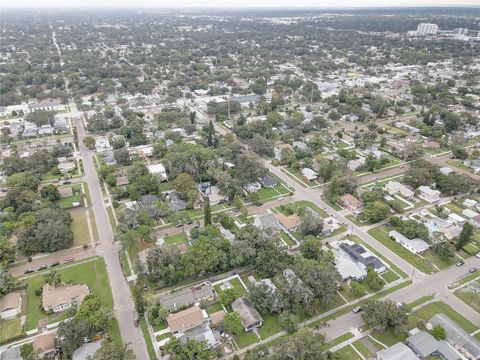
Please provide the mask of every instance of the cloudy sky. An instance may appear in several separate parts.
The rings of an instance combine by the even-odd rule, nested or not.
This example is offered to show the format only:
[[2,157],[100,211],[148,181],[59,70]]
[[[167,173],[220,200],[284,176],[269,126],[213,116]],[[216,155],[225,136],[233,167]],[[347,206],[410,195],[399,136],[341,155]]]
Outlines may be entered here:
[[336,7],[360,7],[381,6],[385,7],[392,6],[451,6],[480,5],[480,0],[334,0],[255,0],[137,0],[133,1],[129,0],[0,0],[0,7],[32,7],[36,8],[43,7],[148,7],[224,7],[305,7],[309,8]]

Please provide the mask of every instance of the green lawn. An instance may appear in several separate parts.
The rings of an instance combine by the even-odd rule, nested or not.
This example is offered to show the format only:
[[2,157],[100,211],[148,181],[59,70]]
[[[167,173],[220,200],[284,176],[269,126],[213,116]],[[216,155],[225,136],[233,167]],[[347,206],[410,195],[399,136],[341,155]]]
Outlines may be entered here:
[[338,345],[347,340],[355,336],[350,332],[347,333],[342,335],[324,344],[324,349],[325,351],[333,347]]
[[420,298],[419,298],[412,302],[408,304],[407,303],[407,308],[410,310],[424,303],[433,299],[434,297],[431,295],[427,295]]
[[186,236],[184,233],[180,233],[178,234],[169,236],[165,236],[164,239],[165,243],[170,245],[171,244],[185,243],[187,240]]
[[157,357],[150,336],[146,322],[144,318],[143,317],[140,321],[140,327],[147,347],[147,351],[149,355],[150,360],[154,360],[158,358]]
[[284,214],[284,215],[288,215],[294,212],[296,213],[308,207],[310,208],[319,214],[322,218],[326,218],[330,216],[328,213],[313,203],[305,200],[300,200],[302,201],[298,201],[280,206],[274,209],[276,210]]
[[281,237],[290,248],[296,244],[288,234],[283,230],[281,230],[280,235]]
[[369,349],[363,342],[362,340],[357,340],[351,345],[354,346],[366,359],[370,359],[373,358],[373,354],[374,355]]
[[[113,308],[113,299],[104,262],[102,258],[95,257],[93,260],[80,264],[62,268],[57,270],[60,275],[63,282],[75,284],[87,284],[91,292],[99,297],[106,308]],[[47,317],[50,323],[61,320],[63,316],[62,314],[56,315],[47,315],[40,309],[41,303],[41,296],[36,296],[34,291],[43,285],[43,276],[36,276],[27,279],[27,313],[26,330],[36,329],[38,320]]]
[[13,337],[18,336],[22,334],[21,319],[19,316],[18,318],[10,320],[0,320],[0,342],[4,341]]
[[451,210],[453,212],[457,214],[458,215],[463,216],[462,214],[463,208],[457,204],[453,202],[451,202],[444,205],[444,206]]
[[421,271],[425,273],[432,273],[436,271],[432,265],[427,261],[415,255],[408,250],[404,247],[389,237],[388,232],[394,228],[383,226],[376,227],[368,231],[368,233],[378,240],[378,241],[403,258],[411,264]]
[[255,343],[259,341],[259,340],[255,334],[256,333],[250,332],[244,332],[234,337],[235,341],[240,349],[241,349],[247,346]]
[[70,210],[70,212],[72,219],[71,229],[73,233],[74,237],[73,246],[80,246],[86,244],[90,244],[90,237],[89,233],[88,228],[85,209],[76,209],[74,210]]
[[480,274],[477,272],[468,275],[455,282],[448,286],[449,289],[453,289],[472,280],[478,278],[476,277],[480,277]]
[[351,345],[348,345],[335,352],[336,355],[339,356],[339,359],[344,360],[363,360],[355,351],[352,347]]
[[395,273],[390,270],[387,270],[380,276],[388,283],[392,282],[400,278],[395,274]]
[[119,255],[119,259],[123,269],[124,273],[125,276],[127,277],[131,275],[131,273],[130,268],[129,268],[127,259],[126,254],[123,250]]
[[216,312],[223,310],[222,306],[220,302],[216,302],[214,303],[209,305],[205,307],[205,310],[209,315]]
[[[467,285],[461,289],[457,290],[454,294],[473,309],[479,313],[480,313],[480,294],[478,293],[473,292],[471,288]],[[472,285],[476,284],[476,288],[480,290],[480,280],[475,280],[477,281],[472,281]]]
[[282,331],[282,327],[280,325],[279,320],[277,315],[273,314],[261,314],[262,317],[264,321],[264,323],[262,327],[258,329],[258,333],[262,339],[268,338],[268,337],[281,331]]
[[404,341],[408,336],[407,332],[397,334],[391,331],[373,331],[371,334],[372,337],[384,344],[388,346],[392,346],[398,342]]

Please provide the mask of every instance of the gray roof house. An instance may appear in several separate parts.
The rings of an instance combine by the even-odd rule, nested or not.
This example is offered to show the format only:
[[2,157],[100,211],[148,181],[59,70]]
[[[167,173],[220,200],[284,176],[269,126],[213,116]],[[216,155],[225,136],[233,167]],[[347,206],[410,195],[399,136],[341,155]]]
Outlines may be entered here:
[[73,352],[72,356],[72,360],[87,360],[91,358],[101,346],[102,342],[103,341],[95,341],[97,342],[92,342],[86,343],[81,346]]
[[15,348],[9,348],[0,353],[0,360],[17,360],[22,359],[20,349],[19,347]]
[[435,325],[440,325],[445,329],[446,333],[446,341],[450,344],[455,348],[459,350],[466,356],[471,359],[480,359],[480,342],[471,336],[456,323],[444,314],[437,314],[430,319],[430,324]]
[[250,300],[244,297],[242,297],[235,300],[231,305],[233,310],[239,314],[242,319],[242,324],[246,332],[250,331],[263,325],[263,319],[256,309],[251,303]]
[[422,359],[427,357],[431,355],[442,354],[442,358],[446,360],[456,360],[460,358],[460,357],[453,348],[450,347],[446,342],[437,340],[429,333],[425,331],[419,331],[414,334],[410,336],[406,339],[407,343],[412,350]]
[[264,229],[268,229],[270,228],[276,231],[280,231],[281,227],[277,220],[277,219],[273,213],[268,212],[264,212],[256,215],[254,221],[254,225],[259,228]]
[[381,350],[376,353],[376,359],[379,360],[420,360],[411,349],[406,345],[400,342],[388,348]]
[[162,306],[164,306],[167,310],[172,311],[176,309],[180,308],[197,303],[203,300],[208,301],[212,301],[216,298],[216,294],[214,288],[210,285],[201,285],[197,287],[186,288],[169,294],[160,296],[159,300]]
[[260,181],[261,185],[264,187],[272,187],[276,186],[278,182],[276,178],[266,175],[268,176],[264,176]]

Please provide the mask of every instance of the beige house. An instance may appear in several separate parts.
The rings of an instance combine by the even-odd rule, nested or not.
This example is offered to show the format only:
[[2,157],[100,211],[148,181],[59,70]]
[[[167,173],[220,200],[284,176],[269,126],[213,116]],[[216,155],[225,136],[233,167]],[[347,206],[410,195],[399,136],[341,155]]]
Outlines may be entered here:
[[55,343],[56,333],[51,333],[49,334],[41,335],[36,337],[33,343],[32,342],[34,352],[41,358],[47,357],[48,358],[52,358],[56,352]]
[[3,320],[8,320],[13,319],[18,316],[21,312],[22,306],[22,298],[20,293],[16,292],[10,292],[0,299],[0,318]]
[[172,334],[185,331],[201,325],[205,322],[205,318],[201,309],[199,306],[193,306],[184,310],[174,314],[170,314],[166,319],[168,326]]
[[42,302],[42,306],[45,311],[49,311],[51,310],[56,313],[61,312],[69,308],[75,304],[79,306],[90,293],[88,286],[84,284],[72,285],[67,285],[56,287],[49,284],[43,285]]

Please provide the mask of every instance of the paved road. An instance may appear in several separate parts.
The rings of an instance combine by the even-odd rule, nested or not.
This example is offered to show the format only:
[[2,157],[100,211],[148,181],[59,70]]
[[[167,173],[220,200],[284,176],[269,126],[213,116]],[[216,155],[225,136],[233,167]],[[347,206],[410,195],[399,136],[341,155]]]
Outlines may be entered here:
[[[119,245],[113,242],[114,236],[105,207],[98,176],[88,149],[83,142],[85,134],[81,121],[77,117],[75,124],[78,136],[80,154],[83,161],[85,175],[84,177],[88,185],[92,201],[91,207],[93,210],[100,240],[100,244],[97,247],[97,254],[105,260],[110,283],[112,290],[114,302],[114,308],[119,325],[123,341],[129,343],[138,360],[148,359],[149,358],[146,348],[145,342],[140,328],[134,327],[134,320],[136,316],[134,309],[134,304],[129,287],[123,275],[118,255]],[[77,110],[75,104],[71,103],[70,105],[73,111]]]

